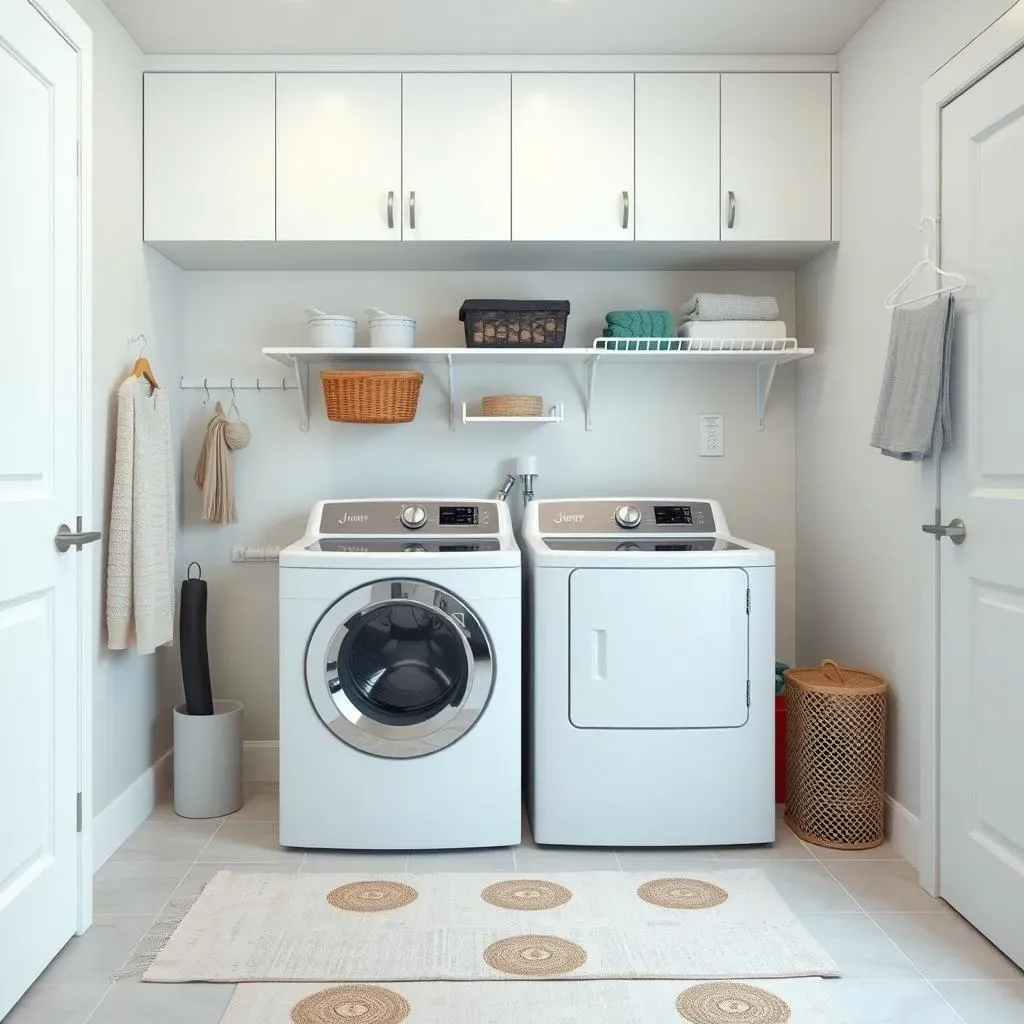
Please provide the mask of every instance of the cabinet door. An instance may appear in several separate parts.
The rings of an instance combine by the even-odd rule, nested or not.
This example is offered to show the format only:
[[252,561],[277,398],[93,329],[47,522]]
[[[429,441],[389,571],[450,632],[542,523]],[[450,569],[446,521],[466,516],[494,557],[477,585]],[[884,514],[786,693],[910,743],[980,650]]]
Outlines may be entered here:
[[401,166],[401,78],[400,74],[290,73],[277,75],[277,236],[279,240],[373,241],[400,238]]
[[637,74],[636,79],[636,241],[703,241],[720,239],[720,76],[716,74]]
[[508,241],[511,237],[511,76],[507,74],[452,74],[408,74],[403,76],[403,196],[404,239],[419,240]]
[[274,193],[275,171],[274,140],[275,87],[274,74],[183,73],[147,73],[144,78],[144,238],[149,241],[273,240],[275,235]]
[[512,239],[582,241],[633,240],[634,138],[634,76],[630,74],[512,74]]
[[722,74],[722,240],[821,241],[831,239],[831,75],[823,73]]

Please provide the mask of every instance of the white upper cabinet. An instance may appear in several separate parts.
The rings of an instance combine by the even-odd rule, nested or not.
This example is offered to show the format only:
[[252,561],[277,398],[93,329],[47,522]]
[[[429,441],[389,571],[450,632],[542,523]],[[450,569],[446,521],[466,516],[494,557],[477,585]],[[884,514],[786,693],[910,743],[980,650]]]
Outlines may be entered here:
[[511,237],[511,76],[507,74],[450,74],[406,74],[403,86],[402,150],[403,170],[403,237],[407,240],[453,241],[508,241]]
[[321,73],[305,74],[278,74],[277,79],[277,239],[286,241],[309,240],[377,241],[401,238],[402,140],[402,82],[400,74]]
[[630,74],[512,74],[512,238],[518,241],[583,241],[634,240],[634,76]]
[[275,87],[274,74],[148,73],[144,79],[145,125],[144,158],[145,190],[144,238],[156,241],[211,241],[272,240],[275,236],[275,147],[274,143]]
[[635,236],[637,241],[717,241],[721,237],[720,198],[720,78],[719,74],[653,73],[636,75],[636,163]]
[[832,144],[831,75],[826,73],[751,73],[721,75],[721,137],[722,239],[732,241],[826,241],[832,238]]

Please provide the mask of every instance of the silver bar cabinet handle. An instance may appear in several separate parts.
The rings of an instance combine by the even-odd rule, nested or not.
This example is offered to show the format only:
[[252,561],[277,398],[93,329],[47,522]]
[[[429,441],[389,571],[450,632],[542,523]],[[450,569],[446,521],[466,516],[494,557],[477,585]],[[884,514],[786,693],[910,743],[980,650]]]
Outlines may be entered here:
[[55,545],[59,553],[65,553],[73,546],[80,552],[83,546],[101,540],[102,534],[98,531],[89,531],[83,532],[82,525],[82,516],[78,515],[76,521],[76,531],[74,532],[65,524],[60,524],[55,539]]
[[623,212],[622,221],[622,227],[624,230],[629,228],[630,206],[629,192],[625,189],[622,193]]
[[727,227],[731,229],[735,228],[737,207],[736,196],[735,192],[731,190],[728,193],[728,214]]
[[937,525],[922,525],[922,532],[934,536],[938,540],[945,537],[951,540],[954,545],[961,545],[966,539],[968,533],[963,519],[955,518],[947,526]]
[[387,204],[387,225],[388,229],[394,229],[394,202],[395,194],[393,190],[388,191]]
[[411,230],[416,230],[416,195],[415,191],[410,191],[409,198],[409,225]]

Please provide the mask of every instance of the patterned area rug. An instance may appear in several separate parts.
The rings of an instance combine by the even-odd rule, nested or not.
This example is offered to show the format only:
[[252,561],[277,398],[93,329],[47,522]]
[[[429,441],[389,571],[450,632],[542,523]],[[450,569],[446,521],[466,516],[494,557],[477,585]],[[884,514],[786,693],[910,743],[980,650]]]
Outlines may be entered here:
[[308,982],[489,981],[527,979],[715,979],[835,976],[837,966],[813,939],[760,871],[741,870],[689,876],[598,872],[537,877],[470,874],[355,876],[220,873],[211,881],[143,977],[152,982]]
[[828,984],[820,979],[697,983],[662,981],[521,982],[451,983],[426,982],[333,986],[286,984],[245,985],[238,988],[220,1024],[337,1024],[349,1020],[373,1024],[547,1024],[796,1024],[851,1024],[851,1019],[839,1009],[828,991]]

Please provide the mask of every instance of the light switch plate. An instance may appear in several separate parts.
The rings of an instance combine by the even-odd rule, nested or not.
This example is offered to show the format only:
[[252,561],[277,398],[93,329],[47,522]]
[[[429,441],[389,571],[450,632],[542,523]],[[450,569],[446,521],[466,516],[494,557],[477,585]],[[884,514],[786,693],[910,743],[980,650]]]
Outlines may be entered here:
[[699,437],[698,452],[701,457],[723,457],[725,453],[724,428],[724,416],[720,414],[701,414],[699,418]]

